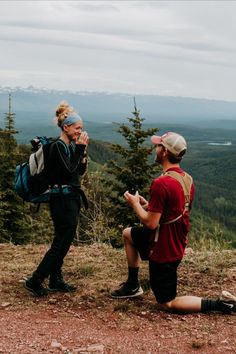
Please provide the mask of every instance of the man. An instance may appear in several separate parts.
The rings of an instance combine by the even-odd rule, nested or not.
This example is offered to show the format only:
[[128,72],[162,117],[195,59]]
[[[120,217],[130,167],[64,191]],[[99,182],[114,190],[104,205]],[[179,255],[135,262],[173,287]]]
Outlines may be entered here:
[[139,218],[143,226],[124,228],[123,236],[128,265],[128,279],[119,289],[112,292],[111,295],[114,298],[129,298],[141,295],[143,291],[138,280],[138,276],[140,259],[149,261],[149,266],[150,284],[157,301],[165,309],[174,312],[185,313],[196,312],[219,311],[226,313],[236,312],[236,304],[235,299],[231,300],[209,300],[194,296],[185,296],[177,297],[177,269],[183,257],[187,241],[187,236],[190,228],[189,221],[189,212],[194,194],[194,187],[191,176],[182,170],[179,165],[187,149],[187,145],[185,140],[180,134],[169,132],[161,136],[152,136],[151,140],[156,149],[156,162],[162,166],[163,171],[163,175],[153,180],[150,190],[150,199],[148,203],[137,191],[134,196],[127,191],[124,195],[125,199],[132,208]]

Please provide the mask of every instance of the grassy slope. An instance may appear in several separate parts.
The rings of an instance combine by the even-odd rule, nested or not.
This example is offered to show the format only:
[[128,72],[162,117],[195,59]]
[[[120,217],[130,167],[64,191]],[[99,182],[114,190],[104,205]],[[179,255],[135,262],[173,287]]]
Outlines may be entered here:
[[[70,281],[78,285],[79,289],[72,297],[65,297],[69,307],[83,308],[87,306],[92,307],[100,306],[103,310],[118,310],[135,313],[141,310],[155,310],[156,304],[152,293],[149,288],[147,262],[142,262],[140,277],[143,286],[146,291],[145,296],[145,301],[142,300],[133,302],[128,300],[119,301],[110,299],[109,294],[110,290],[116,288],[126,277],[126,272],[127,266],[123,249],[114,249],[107,245],[101,244],[92,244],[94,245],[77,247],[73,246],[66,258],[64,267],[65,279]],[[205,252],[196,252],[186,255],[179,270],[179,295],[189,294],[203,296],[210,296],[217,297],[223,288],[233,293],[236,293],[236,285],[233,281],[235,276],[236,262],[236,250],[233,251]],[[1,303],[9,302],[10,305],[14,305],[21,308],[27,306],[35,306],[35,298],[29,295],[22,285],[23,279],[29,275],[33,271],[47,249],[47,245],[38,245],[16,246],[8,244],[0,244],[0,281]],[[45,305],[52,300],[48,297]],[[51,297],[63,296],[59,294]]]

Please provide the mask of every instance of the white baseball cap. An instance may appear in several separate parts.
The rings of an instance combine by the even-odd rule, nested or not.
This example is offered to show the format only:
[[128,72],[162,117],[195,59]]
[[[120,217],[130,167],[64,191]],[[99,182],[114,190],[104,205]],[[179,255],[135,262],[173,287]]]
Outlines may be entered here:
[[169,151],[174,155],[178,157],[182,151],[186,150],[187,148],[187,144],[184,138],[180,135],[176,133],[172,132],[168,132],[161,136],[159,136],[153,135],[151,138],[151,142],[155,145],[162,145]]

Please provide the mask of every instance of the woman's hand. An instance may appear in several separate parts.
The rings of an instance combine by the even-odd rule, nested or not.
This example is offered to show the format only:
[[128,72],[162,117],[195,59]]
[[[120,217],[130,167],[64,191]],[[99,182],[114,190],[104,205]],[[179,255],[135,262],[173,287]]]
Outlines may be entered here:
[[88,145],[89,138],[87,132],[85,131],[81,133],[77,141],[76,140],[76,144],[87,145]]

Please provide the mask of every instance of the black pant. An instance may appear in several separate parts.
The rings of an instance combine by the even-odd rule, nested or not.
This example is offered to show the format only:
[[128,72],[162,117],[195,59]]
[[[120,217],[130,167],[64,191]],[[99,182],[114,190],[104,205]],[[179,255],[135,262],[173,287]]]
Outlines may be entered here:
[[53,279],[53,277],[61,276],[61,268],[63,264],[63,260],[69,250],[71,244],[75,236],[78,222],[78,218],[81,204],[79,195],[74,194],[69,195],[57,195],[51,197],[50,206],[51,216],[54,224],[55,236],[53,240],[52,244],[50,248],[45,255],[34,274],[34,276],[42,281],[42,280],[50,275]]

